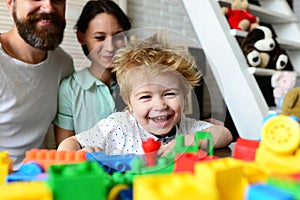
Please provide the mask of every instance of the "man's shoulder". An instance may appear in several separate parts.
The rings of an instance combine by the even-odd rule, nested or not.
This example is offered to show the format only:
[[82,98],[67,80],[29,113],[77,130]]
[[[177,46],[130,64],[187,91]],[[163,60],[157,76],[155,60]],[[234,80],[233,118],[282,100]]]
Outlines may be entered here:
[[73,59],[70,54],[66,52],[63,48],[59,47],[58,47],[53,51],[52,52],[52,57],[54,58],[54,62],[56,62],[62,70],[63,74],[63,77],[61,78],[65,78],[71,75],[75,70],[74,71],[74,66]]
[[72,60],[73,63],[73,60],[70,54],[66,52],[63,48],[59,46],[59,47],[56,48],[53,52],[55,55],[56,56],[62,57],[69,61]]

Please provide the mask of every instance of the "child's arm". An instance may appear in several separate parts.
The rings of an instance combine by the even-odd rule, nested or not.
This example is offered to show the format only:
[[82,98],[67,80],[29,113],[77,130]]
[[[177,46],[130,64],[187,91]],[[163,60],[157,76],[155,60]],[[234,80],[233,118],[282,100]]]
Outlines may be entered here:
[[67,138],[75,135],[75,134],[74,130],[68,130],[61,128],[58,126],[54,125],[54,131],[55,135],[56,145],[59,146],[59,145],[63,140]]
[[220,148],[228,146],[231,142],[232,142],[233,138],[231,133],[226,127],[218,125],[213,125],[215,126],[212,126],[203,130],[204,131],[208,131],[212,133],[213,140],[214,144],[214,148]]
[[81,148],[81,146],[76,136],[72,136],[70,137],[69,137],[63,140],[59,145],[57,149],[58,151],[73,150],[80,150]]
[[82,150],[88,152],[101,152],[104,150],[97,146],[87,146],[83,148],[81,146],[76,136],[72,136],[72,137],[67,138],[60,143],[57,150],[59,151],[76,150]]

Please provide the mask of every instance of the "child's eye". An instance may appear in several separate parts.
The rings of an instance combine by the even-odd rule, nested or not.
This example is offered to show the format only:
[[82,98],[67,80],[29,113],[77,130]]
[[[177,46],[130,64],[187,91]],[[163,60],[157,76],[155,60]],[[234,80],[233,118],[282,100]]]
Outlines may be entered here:
[[95,36],[95,39],[99,41],[104,41],[106,37],[104,36]]
[[173,92],[169,92],[164,94],[166,95],[164,96],[173,96],[177,95]]
[[143,97],[142,95],[139,99],[141,100],[144,99],[148,99],[152,97],[149,95],[145,95]]

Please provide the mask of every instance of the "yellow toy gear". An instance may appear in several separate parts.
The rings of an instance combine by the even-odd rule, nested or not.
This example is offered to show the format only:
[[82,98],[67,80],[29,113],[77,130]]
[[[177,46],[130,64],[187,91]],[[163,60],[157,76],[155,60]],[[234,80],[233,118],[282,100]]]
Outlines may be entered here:
[[266,121],[262,128],[261,142],[263,143],[266,148],[275,153],[282,154],[292,154],[299,147],[300,141],[300,128],[298,122],[288,116],[284,115],[280,115],[273,117]]

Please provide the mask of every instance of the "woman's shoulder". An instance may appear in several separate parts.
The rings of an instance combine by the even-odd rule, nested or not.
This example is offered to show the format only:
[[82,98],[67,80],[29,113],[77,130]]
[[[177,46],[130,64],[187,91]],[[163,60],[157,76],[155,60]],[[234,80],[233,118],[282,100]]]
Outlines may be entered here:
[[80,83],[82,81],[77,81],[80,80],[84,79],[84,74],[88,73],[86,71],[86,69],[83,70],[74,72],[69,76],[62,80],[62,83],[61,81],[60,87],[62,87],[66,89],[69,88],[73,90],[77,88],[75,87],[82,87]]

